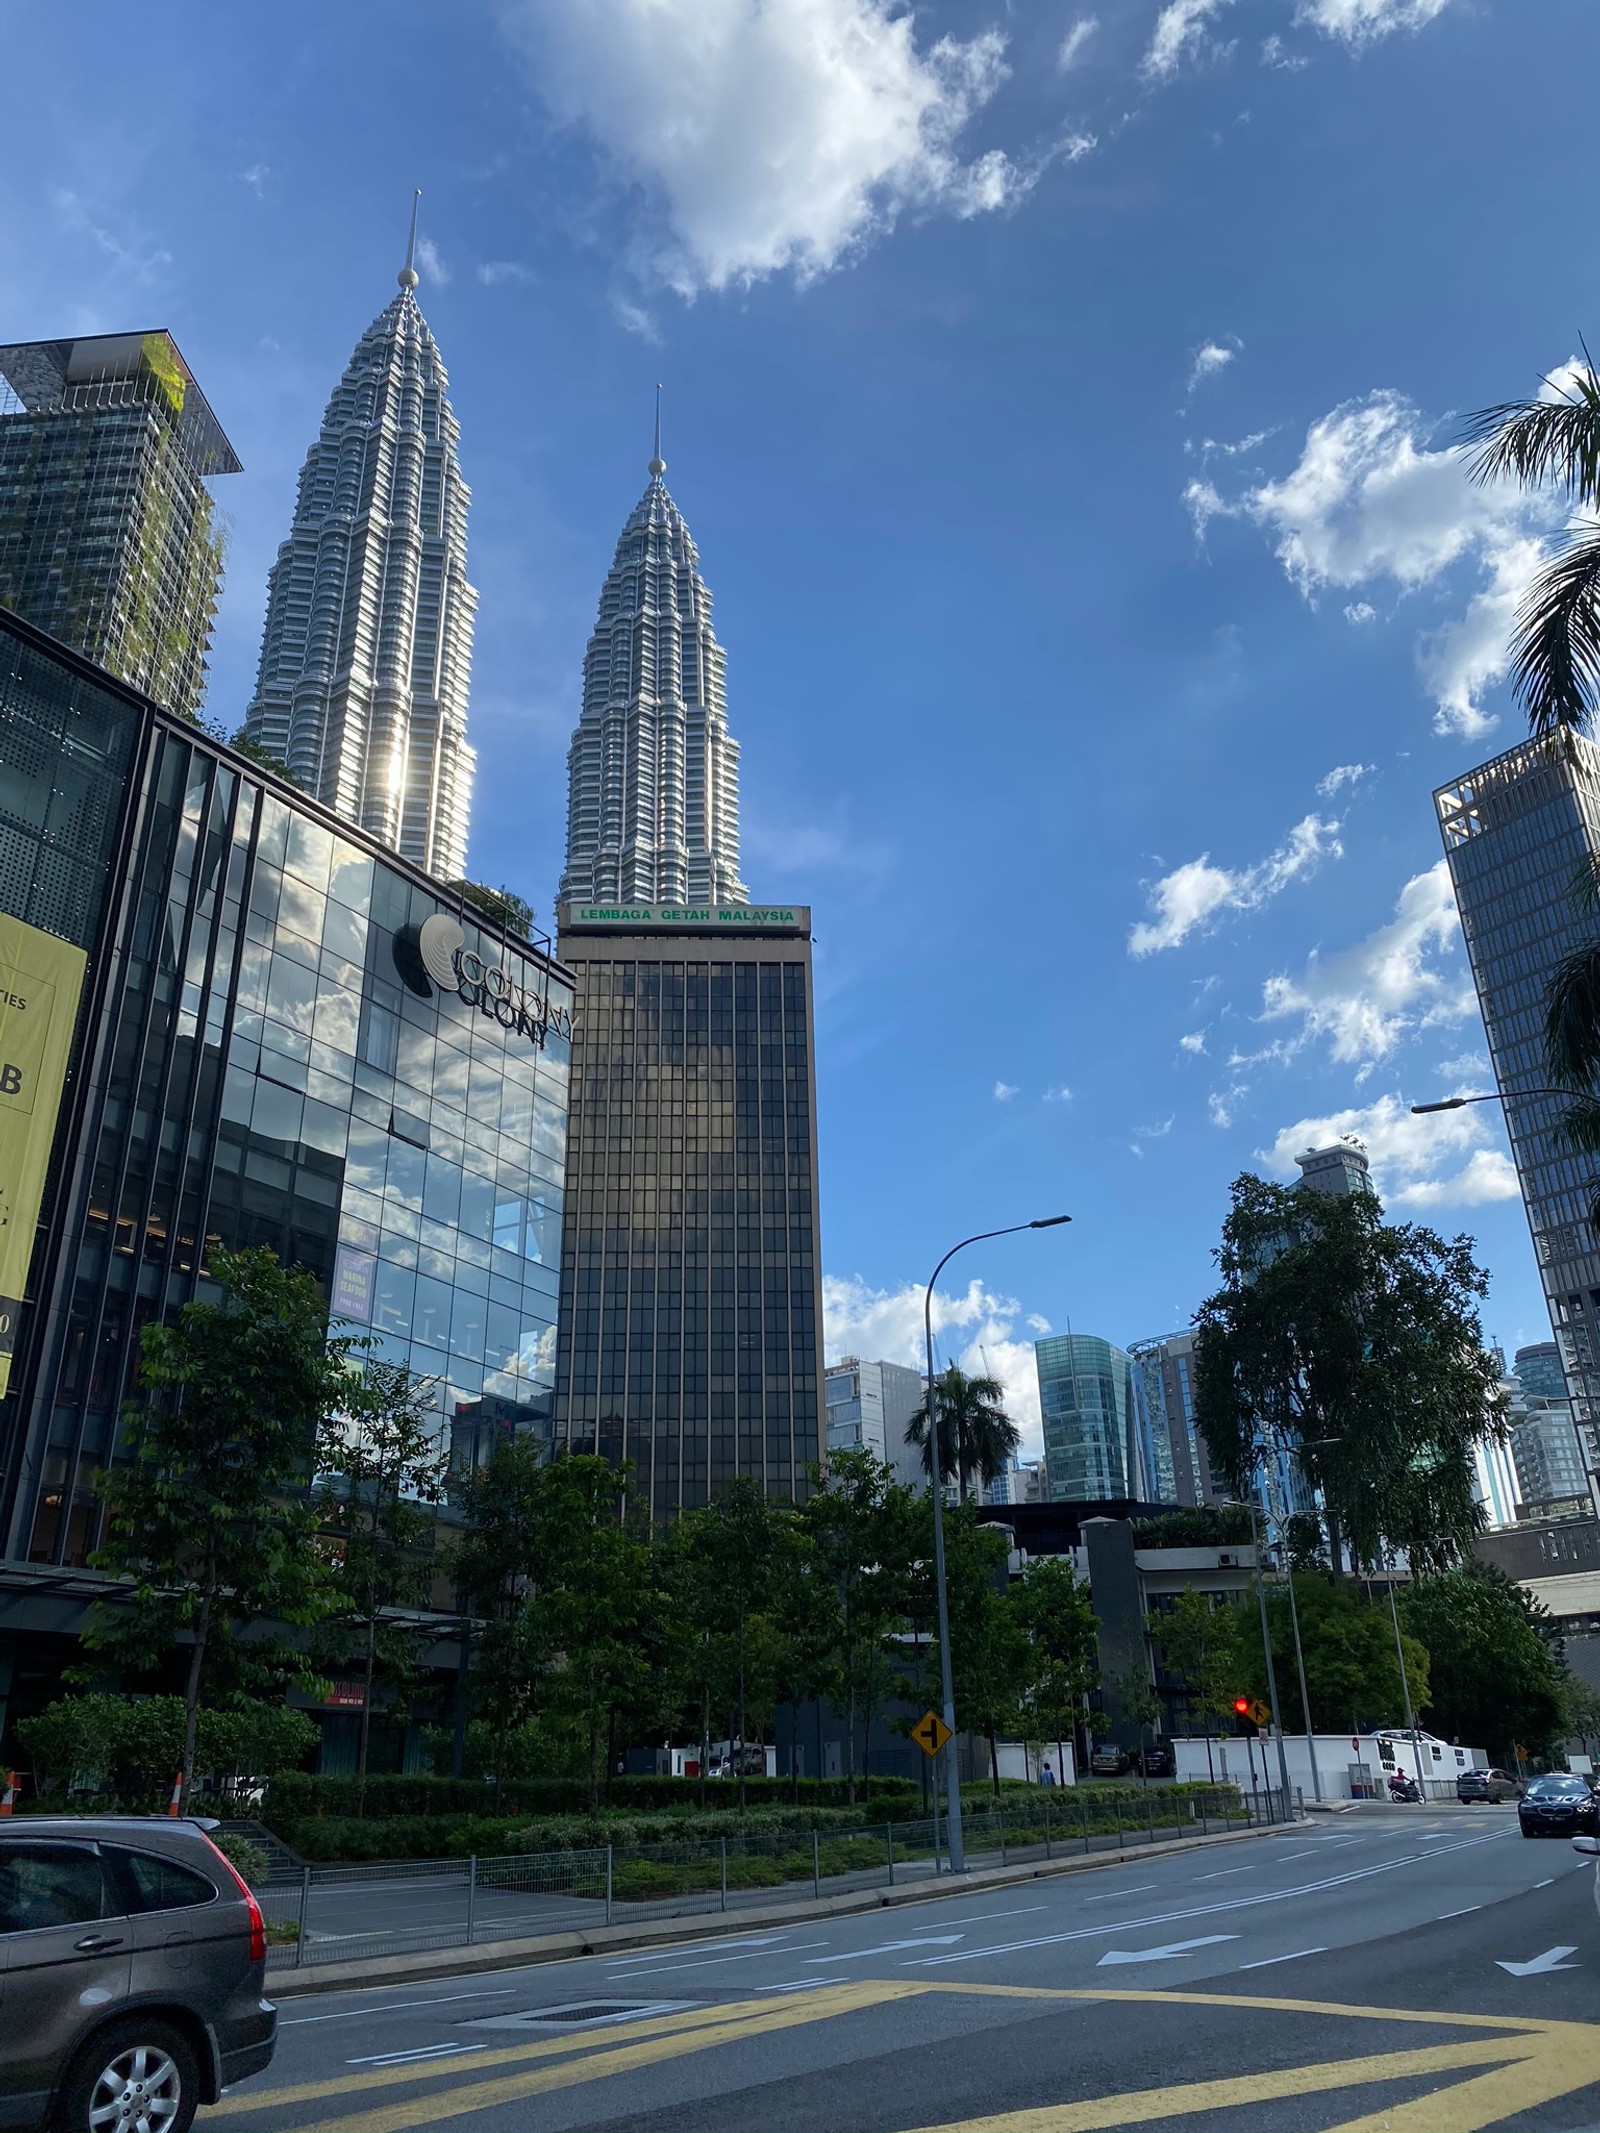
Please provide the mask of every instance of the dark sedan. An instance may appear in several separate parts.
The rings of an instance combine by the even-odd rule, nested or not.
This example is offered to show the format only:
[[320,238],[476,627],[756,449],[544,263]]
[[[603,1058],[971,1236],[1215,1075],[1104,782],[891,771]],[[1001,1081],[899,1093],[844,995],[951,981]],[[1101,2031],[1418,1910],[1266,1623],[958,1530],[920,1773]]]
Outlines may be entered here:
[[1583,1778],[1563,1774],[1537,1778],[1529,1783],[1517,1808],[1523,1837],[1590,1835],[1600,1834],[1600,1802]]
[[1518,1780],[1507,1772],[1496,1768],[1466,1770],[1459,1774],[1456,1781],[1457,1797],[1460,1802],[1498,1802],[1516,1799],[1521,1788]]

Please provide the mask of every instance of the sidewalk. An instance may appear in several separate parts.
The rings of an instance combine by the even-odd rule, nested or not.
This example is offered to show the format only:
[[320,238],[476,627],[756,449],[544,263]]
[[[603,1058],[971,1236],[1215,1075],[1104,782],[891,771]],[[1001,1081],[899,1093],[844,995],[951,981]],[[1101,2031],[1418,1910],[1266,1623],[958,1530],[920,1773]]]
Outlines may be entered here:
[[551,1934],[527,1939],[484,1942],[341,1963],[269,1970],[265,1990],[274,2000],[395,1985],[726,1937],[746,1931],[938,1900],[955,1893],[1002,1887],[1274,1835],[1296,1824],[1282,1823],[1058,1859],[983,1869],[908,1886],[856,1890],[819,1898],[812,1896],[740,1910],[734,1915],[718,1912]]

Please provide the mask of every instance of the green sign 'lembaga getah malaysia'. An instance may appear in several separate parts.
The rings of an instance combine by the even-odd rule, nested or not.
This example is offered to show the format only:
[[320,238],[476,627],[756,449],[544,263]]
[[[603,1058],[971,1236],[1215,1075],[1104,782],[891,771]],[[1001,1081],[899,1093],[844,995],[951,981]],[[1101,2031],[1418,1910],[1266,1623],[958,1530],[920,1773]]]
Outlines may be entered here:
[[82,949],[0,913],[0,1398],[8,1388],[15,1339],[86,963]]
[[563,922],[567,926],[624,925],[647,927],[726,927],[730,929],[768,928],[791,930],[808,930],[809,908],[722,904],[707,906],[620,905],[606,906],[575,904],[565,908]]

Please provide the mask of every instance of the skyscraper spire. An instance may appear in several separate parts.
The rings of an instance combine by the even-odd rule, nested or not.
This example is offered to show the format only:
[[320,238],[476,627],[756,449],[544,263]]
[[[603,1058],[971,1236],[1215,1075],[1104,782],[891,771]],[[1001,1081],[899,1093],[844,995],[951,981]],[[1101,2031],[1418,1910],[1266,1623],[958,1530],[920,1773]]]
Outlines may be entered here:
[[658,387],[654,448],[647,489],[622,530],[585,659],[582,713],[569,750],[568,854],[559,893],[563,900],[593,904],[621,901],[669,906],[744,903],[748,892],[739,877],[738,745],[729,735],[725,710],[724,655],[711,626],[711,599],[688,528],[664,484]]
[[419,283],[419,277],[415,269],[415,256],[417,239],[418,214],[422,188],[415,188],[411,210],[410,227],[405,263],[398,277],[399,286],[403,290],[414,291]]
[[466,577],[466,524],[470,494],[457,461],[458,429],[438,348],[416,302],[417,193],[399,293],[360,338],[302,470],[293,525],[272,569],[257,686],[244,723],[248,737],[285,762],[300,786],[437,876],[463,876],[475,758],[465,736],[476,594]]

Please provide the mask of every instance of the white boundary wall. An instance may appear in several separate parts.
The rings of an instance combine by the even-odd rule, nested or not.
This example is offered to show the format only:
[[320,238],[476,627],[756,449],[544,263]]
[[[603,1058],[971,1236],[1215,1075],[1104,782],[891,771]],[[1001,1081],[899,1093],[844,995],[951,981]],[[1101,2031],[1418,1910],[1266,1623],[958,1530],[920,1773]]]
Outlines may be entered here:
[[[1418,1748],[1421,1756],[1421,1774],[1429,1780],[1452,1782],[1460,1771],[1489,1765],[1486,1752],[1432,1740],[1425,1734],[1416,1747],[1398,1732],[1392,1735],[1316,1735],[1315,1749],[1324,1800],[1352,1799],[1351,1766],[1364,1765],[1378,1797],[1387,1797],[1386,1777],[1397,1768],[1417,1775]],[[1177,1777],[1184,1782],[1229,1781],[1250,1787],[1253,1772],[1256,1784],[1276,1788],[1281,1782],[1277,1745],[1269,1735],[1252,1741],[1240,1736],[1212,1739],[1209,1745],[1202,1739],[1178,1739],[1174,1743]],[[1316,1797],[1306,1736],[1286,1734],[1284,1742],[1290,1785],[1300,1789],[1308,1801]]]

